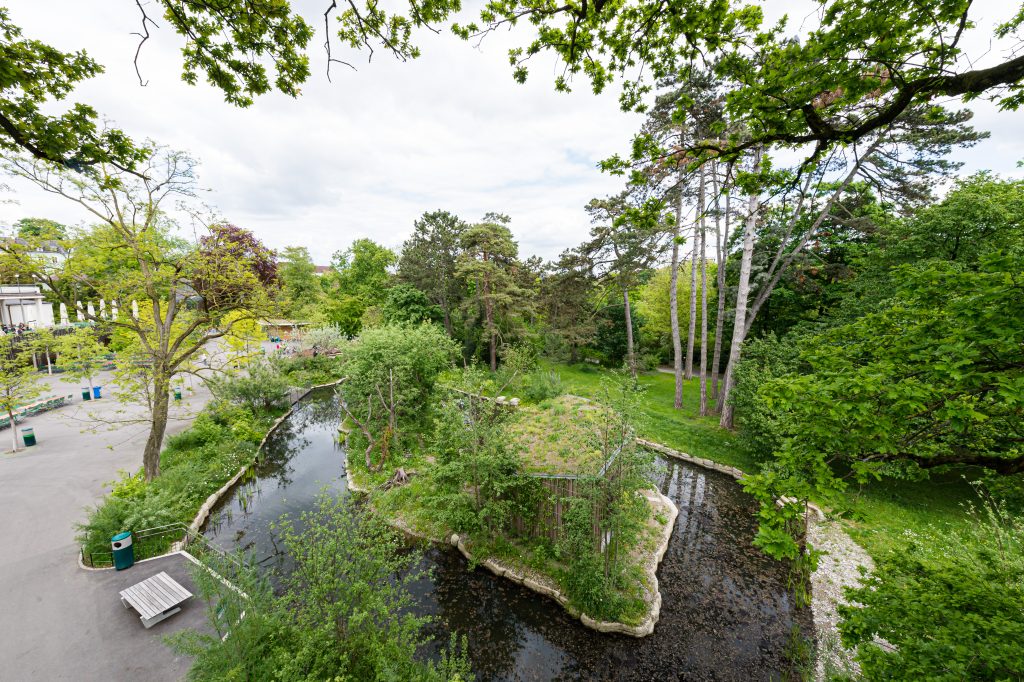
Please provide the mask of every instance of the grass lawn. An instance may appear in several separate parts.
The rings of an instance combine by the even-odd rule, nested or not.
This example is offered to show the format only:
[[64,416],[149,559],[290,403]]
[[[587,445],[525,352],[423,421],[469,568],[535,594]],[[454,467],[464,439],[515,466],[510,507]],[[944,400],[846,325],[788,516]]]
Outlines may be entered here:
[[[695,379],[685,382],[683,389],[683,409],[674,410],[674,375],[660,372],[650,372],[639,375],[638,382],[645,391],[638,428],[641,436],[689,454],[709,459],[749,471],[757,470],[756,462],[740,447],[733,433],[718,428],[718,416],[698,416],[699,400],[699,380]],[[554,364],[549,367],[558,373],[562,380],[566,392],[590,398],[598,398],[602,391],[602,379],[610,376],[609,370],[591,365],[570,365]]]
[[[977,498],[961,471],[944,474],[934,474],[930,479],[920,482],[886,479],[861,486],[852,483],[845,495],[851,511],[844,522],[852,537],[875,557],[887,549],[903,545],[906,530],[918,531],[929,525],[943,527],[966,526],[970,522],[963,505]],[[718,417],[698,417],[699,385],[697,378],[684,383],[682,411],[673,409],[674,377],[670,373],[643,373],[637,380],[645,390],[638,430],[641,436],[695,456],[713,460],[751,472],[759,470],[758,462],[746,452],[734,433],[718,428]],[[610,371],[596,366],[552,364],[548,367],[560,375],[566,392],[593,398],[600,396],[602,378],[610,376]]]

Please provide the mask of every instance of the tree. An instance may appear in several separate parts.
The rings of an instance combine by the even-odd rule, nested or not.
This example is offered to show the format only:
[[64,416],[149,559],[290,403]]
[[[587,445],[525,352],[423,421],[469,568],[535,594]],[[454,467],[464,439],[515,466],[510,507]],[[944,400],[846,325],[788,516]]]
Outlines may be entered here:
[[[7,9],[0,9],[0,62],[8,66],[0,77],[0,151],[7,153],[23,153],[77,172],[104,164],[109,168],[143,174],[151,151],[144,145],[137,145],[122,131],[97,125],[98,113],[90,106],[78,102],[65,111],[50,115],[55,101],[63,100],[78,84],[103,72],[103,68],[83,51],[66,53],[36,40],[22,38],[21,29],[11,22]],[[302,52],[312,36],[312,29],[302,18],[293,13],[289,4],[280,0],[230,1],[213,4],[191,0],[161,0],[158,4],[164,12],[164,21],[187,41],[181,52],[184,60],[183,79],[190,84],[197,84],[200,72],[236,106],[249,106],[254,97],[274,89],[296,97],[299,84],[309,76],[308,57]],[[141,21],[136,67],[141,49],[157,25],[147,14],[147,7],[140,3]]]
[[56,339],[55,348],[60,358],[60,363],[65,372],[64,380],[74,383],[86,381],[91,392],[93,385],[93,377],[103,366],[108,350],[99,340],[95,328],[90,326],[76,328],[72,333],[63,335]]
[[476,310],[482,322],[481,333],[487,344],[489,365],[492,371],[497,371],[497,350],[499,341],[516,313],[523,314],[526,301],[524,294],[516,279],[516,271],[518,267],[518,247],[508,225],[509,220],[506,216],[490,213],[484,217],[484,221],[465,230],[461,237],[461,251],[456,272],[459,277],[469,284],[470,292],[464,303],[464,308]]
[[635,380],[637,373],[637,364],[630,296],[630,289],[638,284],[640,274],[648,270],[662,252],[661,236],[664,232],[663,227],[646,207],[637,208],[629,205],[627,195],[623,194],[604,200],[592,200],[586,208],[592,219],[591,239],[580,248],[599,272],[600,279],[614,285],[622,294],[627,338],[627,362],[631,375]]
[[549,265],[540,285],[539,296],[539,306],[544,317],[546,331],[557,339],[560,347],[568,349],[568,360],[573,363],[578,362],[580,349],[591,343],[597,335],[597,324],[593,302],[597,294],[595,288],[596,282],[587,259],[577,250],[566,250],[560,256],[558,261]]
[[31,361],[31,349],[19,343],[19,338],[12,334],[2,334],[0,338],[0,409],[6,414],[11,434],[12,451],[18,451],[17,430],[15,423],[15,411],[20,407],[30,402],[41,394],[43,389],[37,378],[37,373]]
[[316,276],[316,267],[306,247],[289,246],[284,249],[278,264],[278,271],[281,283],[281,290],[285,308],[291,316],[300,319],[311,317],[312,310],[319,306],[324,296],[323,290]]
[[331,271],[323,276],[322,283],[332,301],[328,309],[339,317],[335,320],[346,332],[353,335],[358,333],[367,311],[374,309],[379,310],[386,300],[392,277],[389,270],[397,260],[394,252],[368,239],[357,239],[347,251],[334,253]]
[[390,323],[407,323],[418,324],[424,322],[442,322],[442,312],[439,306],[433,304],[424,292],[409,284],[399,283],[389,289],[382,310],[384,321]]
[[[269,296],[259,270],[260,259],[240,256],[229,243],[219,242],[225,248],[203,248],[175,237],[164,206],[175,200],[187,201],[194,196],[194,161],[184,154],[153,147],[136,174],[101,162],[91,173],[76,173],[61,166],[23,156],[7,156],[4,167],[8,173],[29,181],[55,195],[77,203],[95,217],[99,224],[72,240],[69,257],[60,264],[33,258],[17,244],[4,245],[9,257],[33,269],[36,278],[51,289],[72,310],[80,290],[96,291],[103,300],[121,302],[122,311],[117,320],[105,320],[113,332],[129,340],[119,359],[121,380],[128,382],[123,397],[144,395],[149,433],[143,454],[144,473],[148,481],[159,475],[161,448],[168,418],[170,383],[212,340],[228,335],[239,320],[259,318],[269,308]],[[128,313],[128,302],[138,303],[138,315]],[[97,314],[83,312],[90,321],[102,322]]]
[[425,293],[435,305],[439,306],[442,312],[445,329],[450,336],[456,336],[452,316],[461,306],[465,293],[457,273],[462,235],[469,228],[466,223],[451,213],[441,210],[426,213],[415,222],[412,236],[403,244],[398,264],[398,276],[401,281],[411,284]]
[[14,226],[17,236],[22,238],[46,240],[62,240],[67,238],[68,234],[67,226],[52,220],[44,218],[22,218],[15,222]]
[[[400,452],[412,442],[417,431],[421,431],[429,421],[430,398],[439,374],[450,366],[456,353],[454,342],[435,325],[423,324],[418,326],[391,325],[365,330],[357,342],[345,348],[341,356],[347,379],[339,387],[344,412],[358,429],[365,446],[364,457],[366,468],[371,471],[381,470],[392,452]],[[378,459],[373,460],[376,451]]]

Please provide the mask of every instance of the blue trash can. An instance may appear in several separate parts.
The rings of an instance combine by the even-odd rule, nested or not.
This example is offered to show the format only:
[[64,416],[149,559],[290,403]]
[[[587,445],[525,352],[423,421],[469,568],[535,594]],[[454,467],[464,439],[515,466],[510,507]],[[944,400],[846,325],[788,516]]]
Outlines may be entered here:
[[132,567],[134,563],[134,554],[132,542],[131,532],[122,532],[112,537],[111,542],[114,566],[116,570],[122,570]]
[[93,396],[96,400],[101,398],[101,391],[102,387],[100,386],[94,386],[93,389]]

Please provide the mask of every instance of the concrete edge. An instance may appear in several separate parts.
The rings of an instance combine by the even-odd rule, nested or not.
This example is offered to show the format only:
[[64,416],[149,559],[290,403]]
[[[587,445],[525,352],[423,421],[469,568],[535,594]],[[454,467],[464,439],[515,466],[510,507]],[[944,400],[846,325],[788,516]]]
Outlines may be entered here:
[[[196,534],[207,519],[214,506],[238,481],[254,464],[255,460],[243,466],[220,488],[209,496],[200,507],[187,529]],[[269,428],[256,449],[257,457],[267,440],[286,418],[290,416],[294,410],[294,406],[314,390],[336,385],[342,383],[347,378],[343,378],[336,381],[312,386],[292,400],[289,409],[278,418],[274,422]],[[183,551],[186,544],[183,540],[172,543],[171,550],[164,554],[135,562],[140,563],[172,555]],[[98,571],[113,570],[113,567],[91,567],[85,566],[82,560],[81,548],[79,548],[77,560],[79,567],[85,570]]]
[[[508,579],[557,602],[572,616],[579,619],[584,626],[605,633],[618,633],[640,638],[650,635],[659,619],[662,601],[656,572],[667,551],[678,515],[678,509],[672,500],[656,489],[643,492],[655,514],[659,512],[658,504],[668,508],[670,518],[663,526],[657,549],[644,566],[645,571],[648,612],[643,621],[635,627],[621,622],[596,620],[572,607],[569,600],[550,579],[542,580],[528,576],[518,568],[498,559],[488,558],[478,562],[458,534],[453,534],[446,540],[430,536],[413,528],[401,518],[389,517],[385,519],[388,524],[410,537],[440,545],[449,544],[458,549],[467,561],[479,564],[497,576]],[[346,468],[347,487],[350,491],[366,494],[369,490],[356,484]]]

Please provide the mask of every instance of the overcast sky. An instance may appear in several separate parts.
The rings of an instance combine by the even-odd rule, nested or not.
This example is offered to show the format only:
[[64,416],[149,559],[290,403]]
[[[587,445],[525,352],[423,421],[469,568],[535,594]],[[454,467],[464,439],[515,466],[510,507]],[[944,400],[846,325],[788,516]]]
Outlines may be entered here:
[[[397,249],[411,231],[413,221],[426,210],[447,209],[472,222],[491,210],[509,214],[523,254],[552,258],[585,238],[589,226],[582,206],[591,198],[619,191],[623,180],[600,173],[594,166],[600,159],[626,152],[643,116],[620,112],[614,91],[595,97],[581,80],[573,94],[555,93],[552,86],[553,61],[538,61],[526,86],[513,82],[505,50],[526,40],[525,31],[491,37],[478,49],[449,35],[420,37],[423,57],[402,65],[381,52],[367,65],[365,55],[334,52],[358,66],[358,72],[334,65],[331,84],[324,75],[325,58],[319,49],[311,50],[314,74],[297,100],[270,93],[245,110],[225,103],[220,92],[204,84],[191,88],[180,81],[180,40],[164,23],[144,48],[139,62],[147,87],[140,87],[132,62],[140,16],[133,0],[81,0],[57,3],[34,0],[7,0],[12,19],[30,36],[69,51],[82,48],[106,67],[106,73],[80,86],[70,100],[86,102],[136,138],[148,137],[199,157],[203,198],[227,220],[252,230],[271,247],[307,246],[318,264],[363,236]],[[1024,158],[1024,133],[1019,113],[1000,113],[986,103],[976,105],[975,126],[993,132],[991,139],[958,155],[968,172],[986,167],[1005,175],[1021,175],[1015,163]],[[17,204],[0,204],[0,227],[24,216],[41,216],[76,225],[88,219],[78,208],[25,185],[10,181]],[[1006,19],[1009,11],[993,0],[975,4],[986,24]],[[319,18],[326,3],[307,0],[293,3],[311,19]],[[313,44],[323,43],[323,25],[319,29]],[[769,13],[782,5],[770,0]]]

